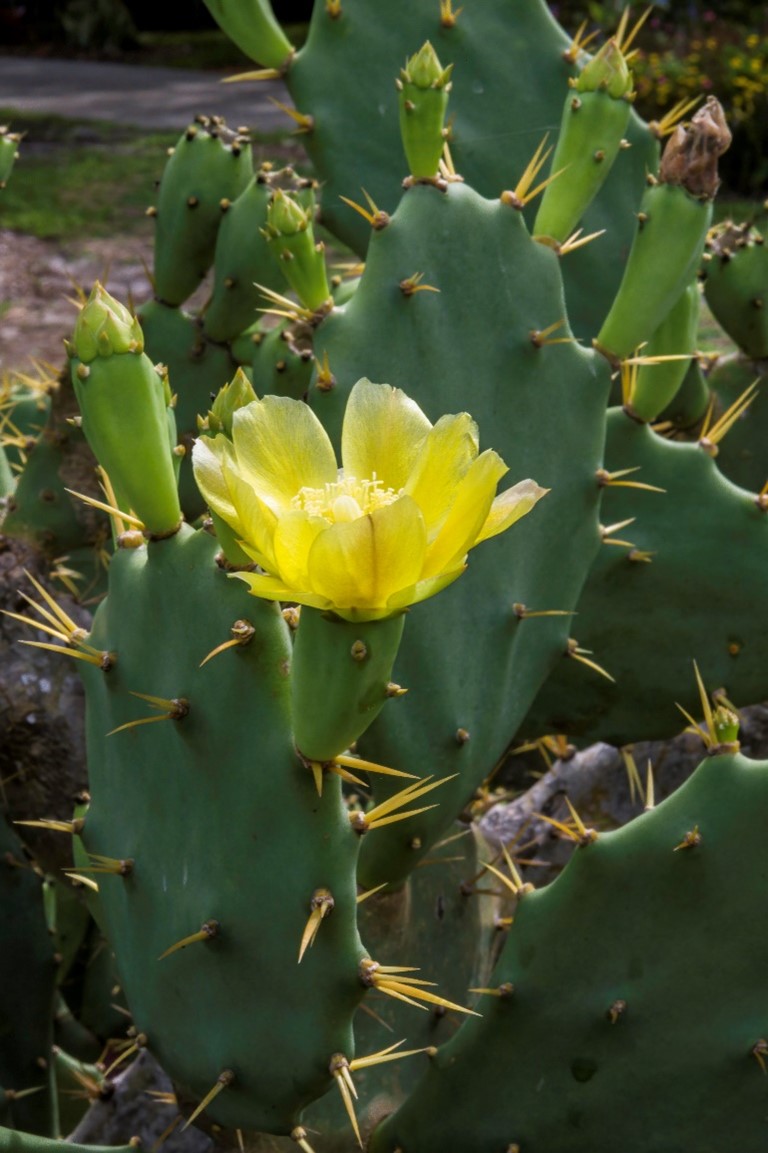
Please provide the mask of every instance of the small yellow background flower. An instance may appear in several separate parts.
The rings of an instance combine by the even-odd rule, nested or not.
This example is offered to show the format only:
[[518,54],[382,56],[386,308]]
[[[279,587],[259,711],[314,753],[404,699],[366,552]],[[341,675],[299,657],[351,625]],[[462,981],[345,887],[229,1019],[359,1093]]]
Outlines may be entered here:
[[347,620],[371,620],[388,617],[444,588],[463,572],[469,549],[504,530],[529,511],[547,490],[526,479],[496,497],[497,484],[509,469],[492,449],[478,454],[477,426],[467,413],[444,416],[433,427],[416,403],[399,389],[361,379],[350,392],[342,433],[342,468],[338,468],[331,441],[311,409],[302,402],[270,395],[235,412],[231,441],[223,435],[199,438],[192,451],[196,480],[212,512],[227,522],[245,552],[265,571],[237,573],[258,596],[330,610]]

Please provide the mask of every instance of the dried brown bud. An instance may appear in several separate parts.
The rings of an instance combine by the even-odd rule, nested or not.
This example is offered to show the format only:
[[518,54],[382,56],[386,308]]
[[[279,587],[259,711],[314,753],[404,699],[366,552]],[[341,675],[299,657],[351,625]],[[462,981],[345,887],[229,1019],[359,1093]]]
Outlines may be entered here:
[[725,119],[722,107],[715,97],[709,97],[704,105],[694,116],[688,125],[678,125],[666,145],[661,161],[659,175],[659,182],[682,185],[692,196],[704,199],[713,199],[720,184],[717,169],[717,161],[730,145],[732,136]]

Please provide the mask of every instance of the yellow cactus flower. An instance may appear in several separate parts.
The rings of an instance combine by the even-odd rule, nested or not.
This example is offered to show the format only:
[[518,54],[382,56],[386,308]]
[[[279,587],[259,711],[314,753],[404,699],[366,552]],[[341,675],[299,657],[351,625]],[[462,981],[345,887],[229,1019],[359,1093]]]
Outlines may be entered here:
[[332,612],[347,620],[374,620],[389,617],[441,590],[462,574],[469,549],[504,530],[530,511],[546,490],[526,479],[497,496],[495,488],[508,467],[492,449],[479,453],[476,424],[468,414],[448,415],[433,426],[415,402],[399,389],[363,379],[354,386],[348,400],[342,435],[342,465],[339,469],[330,439],[312,410],[302,402],[275,396],[249,403],[234,414],[231,441],[223,435],[198,438],[193,451],[194,473],[211,511],[229,526],[243,550],[262,571],[237,573],[256,595],[278,601],[291,601]]

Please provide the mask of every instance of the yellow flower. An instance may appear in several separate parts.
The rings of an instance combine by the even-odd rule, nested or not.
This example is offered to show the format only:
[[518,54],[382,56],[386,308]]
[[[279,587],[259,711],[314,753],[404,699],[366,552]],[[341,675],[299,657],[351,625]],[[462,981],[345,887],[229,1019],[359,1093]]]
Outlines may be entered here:
[[212,512],[226,522],[245,552],[264,571],[238,573],[256,595],[330,610],[348,621],[386,618],[446,587],[462,573],[469,549],[504,530],[527,513],[547,490],[526,479],[496,497],[496,486],[508,468],[492,449],[478,454],[477,426],[467,413],[444,416],[433,427],[418,406],[399,389],[361,379],[350,392],[342,434],[342,468],[338,468],[331,441],[311,409],[301,402],[270,395],[235,412],[231,441],[223,435],[199,438],[192,453],[196,480]]

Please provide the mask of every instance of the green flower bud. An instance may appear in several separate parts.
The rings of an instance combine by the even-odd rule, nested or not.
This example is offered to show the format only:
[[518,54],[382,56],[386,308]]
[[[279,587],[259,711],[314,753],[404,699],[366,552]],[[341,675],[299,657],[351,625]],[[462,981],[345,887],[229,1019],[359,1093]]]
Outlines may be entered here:
[[206,432],[212,435],[220,433],[232,440],[232,425],[234,414],[237,410],[258,399],[252,384],[242,368],[239,368],[231,381],[220,389],[206,417],[198,417],[198,427],[200,432]]
[[268,209],[267,218],[267,228],[272,236],[293,236],[308,229],[311,223],[311,215],[298,201],[278,188],[273,196]]
[[730,709],[721,705],[713,710],[713,720],[714,728],[717,739],[720,744],[732,744],[738,742],[739,728],[739,717]]
[[401,72],[401,81],[406,84],[412,84],[416,87],[423,90],[434,89],[444,89],[447,85],[452,71],[453,65],[443,68],[431,43],[427,41],[418,52],[408,60],[405,67]]
[[611,38],[585,66],[575,83],[575,89],[579,92],[603,91],[615,99],[631,97],[633,89],[633,77],[626,60],[616,40]]
[[143,334],[139,322],[128,309],[109,294],[100,283],[96,283],[86,304],[81,310],[76,321],[71,342],[68,348],[70,355],[87,364],[99,357],[104,357],[119,353],[142,353],[144,346]]

